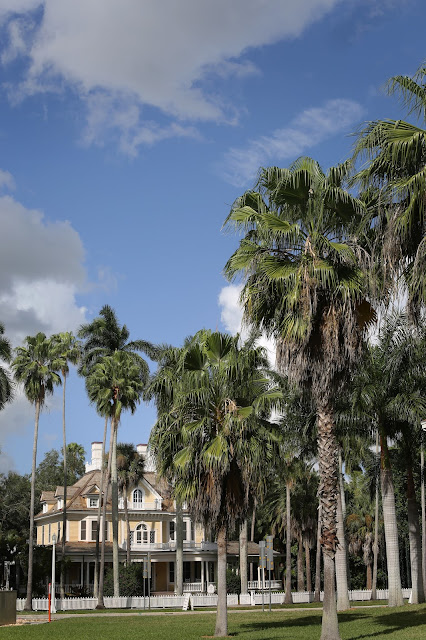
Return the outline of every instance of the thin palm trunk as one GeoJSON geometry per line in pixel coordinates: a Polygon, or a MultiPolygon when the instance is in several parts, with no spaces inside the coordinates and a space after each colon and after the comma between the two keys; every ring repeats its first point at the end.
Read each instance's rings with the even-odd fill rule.
{"type": "Polygon", "coordinates": [[[248,548],[248,523],[246,518],[242,524],[240,530],[239,543],[240,551],[240,569],[241,591],[242,594],[248,594],[248,572],[247,568],[248,548]]]}
{"type": "Polygon", "coordinates": [[[298,592],[303,592],[305,589],[304,563],[303,554],[303,547],[302,534],[300,531],[298,539],[297,568],[297,588],[298,592]]]}
{"type": "Polygon", "coordinates": [[[308,593],[312,593],[312,584],[311,569],[310,550],[309,543],[305,541],[304,545],[305,553],[306,576],[306,589],[308,593]]]}
{"type": "Polygon", "coordinates": [[[102,507],[104,496],[103,498],[105,479],[105,471],[104,466],[106,442],[108,422],[108,417],[105,417],[104,431],[102,445],[101,470],[98,507],[97,512],[96,546],[95,549],[95,560],[94,583],[94,597],[98,598],[99,578],[99,546],[101,526],[101,519],[102,507]]]}
{"type": "Polygon", "coordinates": [[[319,504],[318,509],[318,515],[317,538],[316,554],[315,573],[315,585],[314,602],[320,602],[321,578],[321,504],[319,504]]]}
{"type": "MultiPolygon", "coordinates": [[[[251,528],[250,538],[251,542],[254,542],[255,528],[256,508],[257,502],[255,497],[254,500],[253,509],[252,513],[251,528]]],[[[252,561],[250,564],[250,581],[253,581],[253,573],[254,565],[252,561]]]]}
{"type": "Polygon", "coordinates": [[[123,486],[123,500],[125,516],[126,526],[126,535],[127,539],[126,550],[126,565],[129,567],[131,563],[131,540],[130,523],[128,507],[127,500],[127,494],[128,488],[127,483],[123,486]]]}
{"type": "Polygon", "coordinates": [[[96,608],[105,608],[104,599],[104,578],[105,556],[105,550],[106,534],[107,522],[106,518],[107,512],[107,503],[111,469],[113,441],[113,426],[111,420],[110,433],[110,443],[107,468],[105,482],[104,500],[103,503],[102,534],[101,555],[99,571],[98,601],[96,608]]]}
{"type": "Polygon", "coordinates": [[[380,437],[381,447],[381,488],[385,536],[388,579],[389,599],[388,606],[400,606],[404,605],[401,584],[399,557],[398,532],[396,513],[394,488],[386,435],[382,433],[380,437]]]}
{"type": "Polygon", "coordinates": [[[371,564],[367,564],[366,569],[366,585],[367,590],[371,590],[372,588],[372,566],[371,564]]]}
{"type": "Polygon", "coordinates": [[[65,546],[66,540],[67,518],[67,456],[66,433],[65,404],[66,406],[66,372],[62,370],[63,382],[63,471],[64,475],[63,486],[64,491],[63,500],[63,516],[62,529],[61,552],[60,588],[60,596],[62,600],[65,596],[65,590],[64,586],[65,580],[65,546]]]}
{"type": "Polygon", "coordinates": [[[175,591],[177,595],[183,595],[183,519],[182,506],[180,502],[176,502],[176,535],[175,533],[176,541],[176,562],[175,591]]]}
{"type": "MultiPolygon", "coordinates": [[[[375,522],[374,533],[373,556],[373,569],[372,586],[371,599],[376,601],[377,597],[377,580],[378,558],[378,541],[379,519],[379,474],[377,471],[376,474],[375,505],[375,522]]],[[[379,433],[377,429],[376,436],[376,460],[378,460],[379,446],[379,433]]]]}
{"type": "Polygon", "coordinates": [[[111,489],[112,511],[113,546],[113,571],[114,597],[119,597],[119,560],[118,537],[118,489],[117,466],[117,435],[118,425],[115,415],[114,415],[111,426],[113,434],[113,447],[111,459],[111,489]]]}
{"type": "Polygon", "coordinates": [[[290,485],[287,481],[286,486],[286,568],[285,591],[285,595],[284,600],[286,604],[292,604],[293,600],[291,590],[291,522],[290,518],[291,512],[290,485]]]}
{"type": "Polygon", "coordinates": [[[420,530],[418,514],[418,504],[416,498],[412,466],[408,465],[407,470],[407,496],[408,518],[409,540],[412,590],[411,601],[412,604],[419,604],[425,601],[423,585],[420,530]]]}
{"type": "Polygon", "coordinates": [[[227,531],[226,526],[223,526],[219,529],[217,538],[218,554],[217,577],[217,589],[218,593],[216,621],[215,632],[215,636],[224,637],[228,635],[227,612],[227,597],[226,574],[227,548],[227,531]]]}
{"type": "Polygon", "coordinates": [[[423,435],[422,431],[421,456],[421,508],[422,530],[422,566],[423,584],[424,592],[426,595],[426,513],[425,494],[424,471],[424,460],[423,435]]]}
{"type": "Polygon", "coordinates": [[[321,545],[323,550],[324,570],[324,594],[322,624],[321,640],[340,640],[337,614],[335,584],[335,550],[338,543],[336,524],[337,498],[339,491],[338,480],[337,453],[338,449],[331,406],[327,402],[318,406],[318,450],[320,483],[319,492],[322,510],[321,545]]]}
{"type": "Polygon", "coordinates": [[[338,544],[336,550],[335,562],[336,568],[337,602],[337,610],[341,612],[350,608],[348,589],[347,570],[347,559],[342,507],[341,492],[338,490],[337,497],[337,526],[338,544]]]}
{"type": "Polygon", "coordinates": [[[31,484],[30,511],[29,545],[28,552],[28,565],[27,588],[26,601],[23,609],[28,611],[32,610],[32,592],[33,570],[33,549],[34,527],[35,486],[36,463],[38,436],[39,419],[41,404],[40,399],[38,399],[35,404],[35,421],[33,447],[32,465],[31,484]]]}

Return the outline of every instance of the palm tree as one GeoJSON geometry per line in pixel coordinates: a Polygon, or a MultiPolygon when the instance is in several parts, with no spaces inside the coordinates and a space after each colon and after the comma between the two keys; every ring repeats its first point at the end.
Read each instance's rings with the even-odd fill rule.
{"type": "Polygon", "coordinates": [[[64,475],[63,488],[64,492],[63,499],[63,518],[61,548],[60,594],[61,598],[65,597],[64,583],[65,565],[65,553],[67,514],[67,458],[66,425],[65,413],[66,403],[66,382],[69,371],[68,363],[76,365],[80,358],[81,351],[79,343],[71,332],[63,332],[63,333],[52,335],[51,340],[54,357],[62,375],[63,395],[63,405],[62,409],[63,427],[63,469],[64,475]]]}
{"type": "Polygon", "coordinates": [[[115,351],[113,355],[103,357],[101,361],[93,367],[87,378],[87,388],[90,400],[96,405],[98,412],[102,415],[111,417],[111,436],[112,446],[109,453],[111,472],[112,514],[113,534],[113,556],[114,596],[119,598],[119,567],[118,544],[118,487],[117,464],[117,432],[122,410],[130,410],[133,415],[137,405],[140,401],[143,389],[147,382],[146,369],[141,367],[139,361],[130,354],[122,351],[115,351]]]}
{"type": "Polygon", "coordinates": [[[371,121],[359,133],[354,158],[366,159],[367,163],[354,178],[363,188],[376,190],[376,205],[371,211],[371,216],[376,219],[374,225],[377,231],[377,242],[385,262],[390,268],[388,275],[397,274],[400,285],[402,280],[408,288],[410,309],[418,317],[421,305],[426,301],[426,285],[425,205],[426,175],[424,170],[426,159],[426,65],[422,64],[413,77],[399,75],[391,78],[387,84],[388,93],[399,97],[409,116],[414,116],[418,124],[391,119],[371,121]]]}
{"type": "Polygon", "coordinates": [[[250,474],[268,460],[272,453],[271,426],[267,419],[270,409],[279,403],[282,394],[278,388],[272,388],[269,379],[260,368],[266,364],[263,349],[238,345],[239,338],[202,330],[180,353],[181,369],[173,394],[173,405],[169,411],[159,416],[151,437],[151,446],[162,468],[169,467],[174,478],[174,493],[178,501],[186,501],[190,504],[194,519],[217,531],[218,557],[218,600],[215,636],[227,636],[226,573],[226,550],[228,529],[245,520],[247,509],[250,474]]]}
{"type": "Polygon", "coordinates": [[[33,549],[34,525],[35,481],[39,418],[40,412],[44,405],[47,396],[53,394],[54,386],[62,383],[60,377],[56,372],[58,368],[51,340],[43,333],[39,332],[35,337],[28,336],[25,340],[24,345],[16,349],[12,367],[16,381],[22,384],[27,398],[35,407],[35,421],[33,447],[31,485],[30,520],[29,541],[27,590],[26,601],[24,606],[25,610],[32,610],[33,549]]]}
{"type": "MultiPolygon", "coordinates": [[[[141,368],[144,372],[143,376],[148,376],[148,366],[145,361],[137,352],[142,351],[152,358],[157,354],[155,348],[151,343],[141,340],[129,341],[130,335],[126,325],[121,326],[114,310],[108,305],[104,305],[101,309],[98,316],[91,322],[80,326],[78,337],[83,340],[82,353],[79,369],[80,375],[87,377],[95,365],[101,361],[103,357],[112,355],[117,351],[128,353],[141,368]]],[[[96,540],[94,586],[94,592],[98,599],[98,607],[103,608],[103,588],[105,545],[105,535],[102,536],[101,562],[99,568],[99,541],[102,505],[104,505],[104,524],[106,515],[106,503],[108,492],[109,473],[104,468],[101,475],[100,498],[98,506],[98,514],[96,540]],[[104,495],[104,503],[101,502],[104,495]]],[[[106,414],[102,444],[102,461],[105,455],[108,421],[108,416],[106,414]]]]}
{"type": "MultiPolygon", "coordinates": [[[[6,403],[11,401],[13,397],[13,384],[10,376],[6,368],[0,365],[0,411],[4,407],[6,403]]],[[[6,363],[10,363],[12,354],[9,340],[4,335],[4,325],[0,322],[0,360],[6,363]]]]}
{"type": "Polygon", "coordinates": [[[127,497],[129,490],[138,486],[139,482],[144,477],[144,457],[138,453],[133,444],[119,443],[117,446],[117,462],[118,488],[123,498],[125,516],[127,532],[126,559],[127,566],[130,566],[131,558],[131,539],[129,515],[128,510],[127,497]]]}
{"type": "Polygon", "coordinates": [[[245,281],[241,296],[246,321],[274,336],[277,341],[277,362],[282,373],[301,386],[310,389],[318,417],[318,446],[322,516],[322,542],[324,561],[324,599],[322,637],[333,640],[339,638],[335,596],[336,513],[338,488],[337,461],[337,444],[335,432],[333,402],[334,396],[359,357],[364,328],[376,317],[368,301],[368,275],[360,256],[365,254],[354,234],[354,227],[360,223],[364,210],[364,204],[343,189],[348,166],[332,167],[326,176],[316,161],[309,158],[300,158],[288,169],[271,168],[261,170],[257,191],[249,191],[236,201],[226,222],[245,234],[238,248],[225,266],[225,274],[230,280],[243,273],[245,281]]]}

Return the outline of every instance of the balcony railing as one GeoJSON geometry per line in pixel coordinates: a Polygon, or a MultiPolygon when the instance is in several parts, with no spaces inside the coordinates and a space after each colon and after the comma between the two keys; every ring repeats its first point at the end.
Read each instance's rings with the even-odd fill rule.
{"type": "MultiPolygon", "coordinates": [[[[134,511],[136,510],[141,511],[162,511],[162,499],[157,499],[149,503],[145,501],[139,502],[134,502],[130,500],[127,500],[127,509],[134,511]]],[[[121,496],[119,499],[119,509],[124,509],[124,500],[121,496]]]]}
{"type": "MultiPolygon", "coordinates": [[[[251,590],[261,590],[262,588],[262,581],[248,581],[248,589],[251,590]]],[[[271,589],[280,590],[283,588],[283,584],[281,580],[271,580],[271,589]]],[[[269,580],[265,580],[263,588],[265,589],[269,589],[269,580]]]]}
{"type": "MultiPolygon", "coordinates": [[[[169,542],[145,543],[139,543],[131,542],[131,551],[174,551],[176,548],[176,541],[167,541],[169,542]]],[[[183,546],[184,550],[189,550],[191,549],[203,551],[217,551],[217,544],[212,542],[204,542],[184,541],[183,546]]],[[[122,550],[127,548],[127,541],[124,541],[121,546],[122,550]]]]}

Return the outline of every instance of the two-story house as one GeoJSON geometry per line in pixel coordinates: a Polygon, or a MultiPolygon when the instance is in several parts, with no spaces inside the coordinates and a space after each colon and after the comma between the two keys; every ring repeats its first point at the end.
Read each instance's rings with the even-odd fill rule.
{"type": "MultiPolygon", "coordinates": [[[[144,558],[150,558],[152,571],[151,583],[153,592],[173,592],[175,588],[176,562],[176,516],[175,505],[170,495],[170,487],[158,477],[148,454],[146,445],[137,445],[137,451],[144,456],[146,472],[143,479],[124,496],[119,498],[119,547],[120,561],[125,562],[127,541],[124,502],[127,501],[131,533],[131,562],[143,562],[144,558]]],[[[67,518],[65,551],[68,562],[66,581],[66,590],[73,593],[83,589],[89,593],[93,587],[98,504],[100,496],[101,456],[102,443],[94,442],[92,446],[92,461],[86,464],[86,472],[74,485],[67,488],[67,518]]],[[[206,540],[203,527],[192,520],[188,511],[184,509],[183,519],[184,575],[184,590],[206,592],[209,584],[216,581],[217,544],[206,540]]],[[[55,491],[44,491],[41,496],[42,511],[35,517],[38,545],[52,545],[53,533],[57,538],[57,553],[60,558],[63,532],[63,487],[57,487],[55,491]]],[[[106,555],[106,566],[112,565],[112,542],[111,497],[109,492],[107,499],[107,511],[106,522],[101,524],[100,539],[105,535],[106,555]]]]}

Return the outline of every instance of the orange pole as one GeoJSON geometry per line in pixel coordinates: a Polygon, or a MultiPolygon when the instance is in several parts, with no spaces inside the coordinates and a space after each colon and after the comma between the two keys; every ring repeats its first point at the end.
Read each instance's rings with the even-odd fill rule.
{"type": "Polygon", "coordinates": [[[51,622],[51,583],[49,583],[48,592],[48,622],[51,622]]]}

